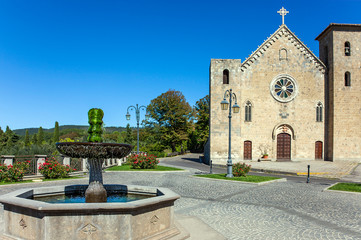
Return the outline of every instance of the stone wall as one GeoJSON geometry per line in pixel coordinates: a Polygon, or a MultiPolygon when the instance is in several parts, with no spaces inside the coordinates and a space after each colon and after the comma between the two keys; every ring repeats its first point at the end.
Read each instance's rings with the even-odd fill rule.
{"type": "Polygon", "coordinates": [[[252,141],[252,159],[255,160],[261,157],[260,146],[268,146],[269,159],[276,160],[277,154],[277,134],[284,131],[291,135],[291,160],[310,160],[315,158],[315,141],[324,142],[324,121],[316,123],[316,107],[318,102],[324,104],[324,64],[308,50],[305,46],[284,24],[268,39],[243,63],[238,59],[212,59],[210,69],[210,116],[210,156],[214,163],[222,164],[226,163],[228,152],[228,111],[222,111],[220,105],[225,91],[231,88],[237,96],[241,111],[237,114],[232,114],[232,159],[237,162],[244,159],[244,141],[252,141]],[[271,93],[271,82],[280,75],[290,76],[296,83],[298,91],[294,99],[286,103],[276,100],[271,93]],[[252,122],[245,122],[245,105],[248,100],[252,105],[252,122]],[[230,84],[223,84],[223,69],[228,69],[230,73],[230,84]]]}

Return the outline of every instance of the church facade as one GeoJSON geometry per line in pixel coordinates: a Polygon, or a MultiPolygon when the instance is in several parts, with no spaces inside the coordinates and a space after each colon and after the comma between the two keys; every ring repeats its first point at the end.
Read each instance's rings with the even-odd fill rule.
{"type": "Polygon", "coordinates": [[[230,101],[226,91],[231,89],[235,96],[232,100],[232,105],[236,103],[240,108],[239,113],[232,113],[231,142],[232,161],[256,160],[268,155],[269,159],[275,161],[321,160],[346,160],[361,161],[361,25],[355,24],[331,24],[315,39],[319,41],[320,51],[319,58],[309,50],[305,44],[283,23],[278,29],[243,62],[239,59],[212,59],[210,65],[210,136],[206,156],[216,164],[226,164],[228,157],[229,124],[228,111],[221,110],[221,101],[225,99],[230,101]]]}

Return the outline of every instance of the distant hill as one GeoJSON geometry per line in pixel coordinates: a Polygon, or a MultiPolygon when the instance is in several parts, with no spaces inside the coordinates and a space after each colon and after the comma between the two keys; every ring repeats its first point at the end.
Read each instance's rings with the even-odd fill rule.
{"type": "MultiPolygon", "coordinates": [[[[28,129],[30,135],[37,133],[39,128],[27,128],[23,129],[19,129],[11,130],[15,133],[20,136],[25,136],[26,129],[27,131],[28,129]]],[[[73,129],[88,130],[89,126],[81,125],[63,125],[58,127],[60,131],[68,129],[73,129]]],[[[107,133],[111,133],[115,131],[116,131],[120,132],[125,131],[126,128],[124,127],[105,127],[106,134],[107,133]]],[[[43,131],[46,132],[54,132],[54,128],[47,129],[43,128],[43,131]]]]}

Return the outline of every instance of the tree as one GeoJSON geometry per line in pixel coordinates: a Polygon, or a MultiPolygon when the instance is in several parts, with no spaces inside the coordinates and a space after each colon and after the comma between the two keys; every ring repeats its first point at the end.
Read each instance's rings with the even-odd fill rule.
{"type": "Polygon", "coordinates": [[[42,127],[39,127],[37,137],[37,143],[38,145],[42,145],[42,144],[44,140],[44,133],[42,127]]]}
{"type": "Polygon", "coordinates": [[[130,127],[130,126],[129,122],[126,127],[126,129],[124,139],[124,143],[128,144],[132,144],[134,141],[132,130],[130,127]]]}
{"type": "Polygon", "coordinates": [[[59,140],[60,135],[59,130],[59,124],[56,120],[55,125],[53,138],[53,142],[58,142],[59,140]]]}
{"type": "Polygon", "coordinates": [[[152,100],[147,109],[153,121],[153,123],[158,125],[161,133],[161,138],[164,144],[170,147],[174,153],[177,145],[181,145],[183,141],[188,140],[188,130],[192,109],[186,100],[183,94],[179,91],[169,90],[156,98],[152,100]]]}
{"type": "Polygon", "coordinates": [[[195,127],[195,134],[197,141],[202,149],[207,141],[207,140],[209,136],[209,113],[210,109],[209,107],[210,103],[209,99],[209,95],[206,95],[205,97],[196,102],[195,109],[194,107],[196,120],[195,127]]]}
{"type": "Polygon", "coordinates": [[[30,146],[30,139],[28,130],[26,130],[25,135],[24,144],[26,147],[30,146]]]}
{"type": "Polygon", "coordinates": [[[31,141],[32,145],[36,145],[38,141],[37,140],[37,134],[34,134],[32,137],[31,141]]]}

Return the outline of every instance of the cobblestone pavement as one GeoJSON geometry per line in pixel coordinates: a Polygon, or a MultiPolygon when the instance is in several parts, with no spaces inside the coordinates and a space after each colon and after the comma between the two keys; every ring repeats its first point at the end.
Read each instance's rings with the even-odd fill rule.
{"type": "MultiPolygon", "coordinates": [[[[251,185],[243,183],[212,180],[202,178],[192,177],[197,170],[189,168],[189,172],[156,173],[146,172],[104,172],[104,183],[142,185],[151,186],[166,187],[181,195],[180,199],[175,202],[175,213],[197,217],[228,239],[337,239],[361,239],[361,195],[333,192],[322,192],[329,184],[315,182],[307,184],[303,181],[291,180],[280,183],[274,183],[262,186],[251,185]]],[[[81,180],[74,180],[0,186],[0,195],[20,188],[40,186],[78,184],[88,183],[86,178],[81,180]]]]}

